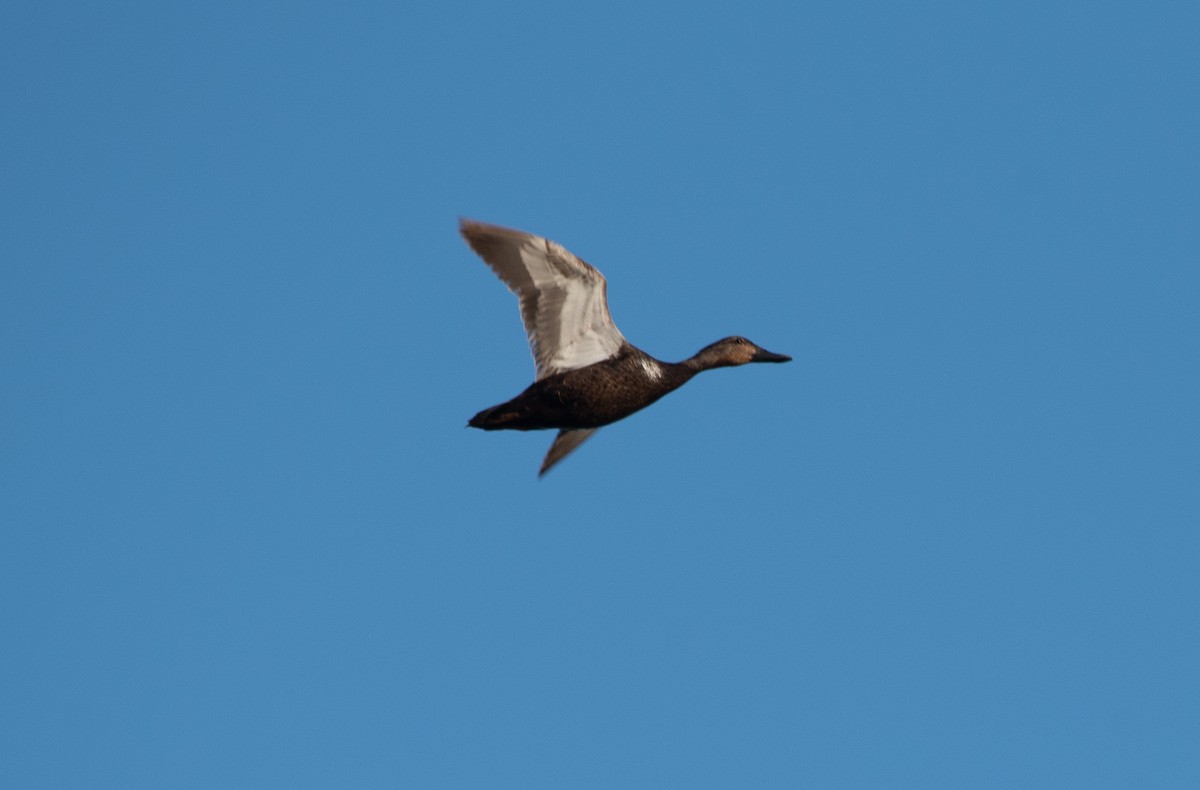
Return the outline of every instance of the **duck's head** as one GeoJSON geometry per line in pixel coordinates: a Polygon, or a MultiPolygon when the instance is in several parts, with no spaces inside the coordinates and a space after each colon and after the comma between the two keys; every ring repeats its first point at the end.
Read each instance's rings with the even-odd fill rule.
{"type": "Polygon", "coordinates": [[[777,363],[791,361],[790,356],[769,352],[741,336],[732,336],[720,340],[702,349],[692,358],[700,369],[707,369],[726,366],[737,366],[752,362],[772,362],[777,363]]]}

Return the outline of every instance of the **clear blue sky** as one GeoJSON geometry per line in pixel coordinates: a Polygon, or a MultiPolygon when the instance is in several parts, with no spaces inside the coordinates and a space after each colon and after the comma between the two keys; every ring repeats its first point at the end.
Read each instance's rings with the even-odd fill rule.
{"type": "Polygon", "coordinates": [[[12,788],[1200,787],[1200,7],[1191,3],[504,4],[442,1],[386,3],[6,3],[0,13],[0,771],[12,788]],[[607,274],[616,324],[647,352],[671,361],[736,332],[796,361],[714,372],[595,438],[540,482],[535,474],[551,435],[468,431],[469,416],[520,391],[534,374],[513,298],[456,235],[460,214],[556,238],[607,274]]]}

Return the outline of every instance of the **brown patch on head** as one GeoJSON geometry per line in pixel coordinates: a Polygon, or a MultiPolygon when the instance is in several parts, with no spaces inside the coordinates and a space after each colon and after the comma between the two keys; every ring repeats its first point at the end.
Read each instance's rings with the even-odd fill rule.
{"type": "Polygon", "coordinates": [[[742,336],[730,336],[715,342],[704,348],[693,358],[701,369],[709,369],[719,367],[743,365],[750,362],[756,361],[755,357],[762,350],[757,346],[742,336]]]}
{"type": "Polygon", "coordinates": [[[725,339],[720,343],[722,360],[726,365],[737,366],[751,362],[757,350],[756,346],[745,338],[738,336],[734,336],[725,339]]]}
{"type": "Polygon", "coordinates": [[[735,352],[736,364],[740,365],[751,362],[757,350],[752,344],[740,344],[736,347],[735,352]]]}

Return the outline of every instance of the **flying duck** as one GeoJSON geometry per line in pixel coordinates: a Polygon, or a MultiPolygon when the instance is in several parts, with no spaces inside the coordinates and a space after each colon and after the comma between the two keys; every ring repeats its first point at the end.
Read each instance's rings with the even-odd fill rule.
{"type": "Polygon", "coordinates": [[[647,406],[687,382],[700,371],[755,362],[788,362],[792,357],[769,352],[740,336],[727,337],[703,348],[691,358],[675,363],[659,361],[628,342],[614,324],[608,309],[605,278],[599,271],[554,241],[514,229],[463,219],[459,230],[468,244],[518,297],[521,315],[536,366],[536,381],[515,398],[477,413],[467,425],[485,430],[559,430],[541,466],[539,478],[603,426],[613,423],[647,406]]]}

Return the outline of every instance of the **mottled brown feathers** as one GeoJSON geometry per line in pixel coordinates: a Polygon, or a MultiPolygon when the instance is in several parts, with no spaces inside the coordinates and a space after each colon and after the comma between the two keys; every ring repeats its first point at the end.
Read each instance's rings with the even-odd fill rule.
{"type": "Polygon", "coordinates": [[[691,358],[678,363],[662,363],[629,343],[614,326],[607,305],[605,280],[600,272],[553,241],[508,228],[463,219],[459,228],[465,240],[519,298],[521,313],[537,368],[537,380],[515,398],[477,413],[467,424],[485,430],[560,430],[538,473],[542,475],[599,429],[652,404],[703,370],[756,362],[785,362],[791,357],[770,353],[741,337],[728,337],[707,346],[691,358]]]}

